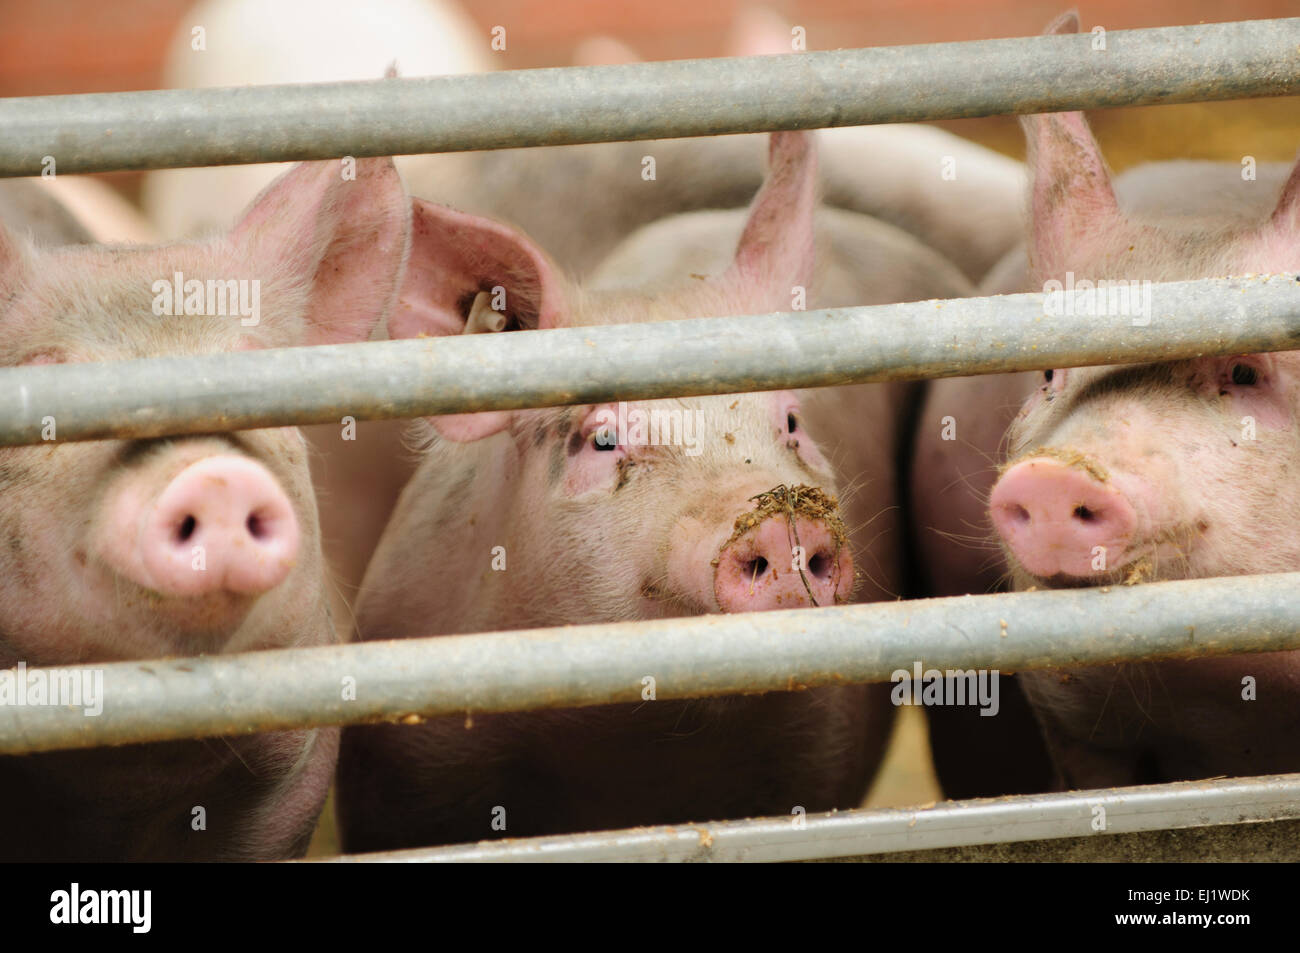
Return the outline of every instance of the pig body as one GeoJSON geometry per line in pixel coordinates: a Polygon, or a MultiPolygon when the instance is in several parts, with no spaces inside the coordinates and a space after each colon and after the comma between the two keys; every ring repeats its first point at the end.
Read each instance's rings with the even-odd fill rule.
{"type": "MultiPolygon", "coordinates": [[[[901,389],[880,387],[798,395],[790,392],[630,402],[626,411],[678,411],[696,421],[695,446],[624,446],[591,453],[602,408],[567,408],[512,414],[508,428],[468,444],[437,435],[402,498],[370,568],[357,611],[361,633],[374,639],[792,607],[850,599],[850,544],[880,534],[875,547],[853,548],[863,578],[857,598],[888,598],[898,591],[897,533],[889,522],[894,475],[856,441],[833,444],[834,413],[879,427],[879,444],[893,444],[901,389]],[[835,519],[800,509],[795,520],[764,518],[754,499],[779,487],[821,487],[824,498],[837,492],[836,471],[862,484],[849,499],[843,549],[835,519]],[[794,533],[811,556],[804,578],[789,568],[794,533]],[[447,552],[456,553],[454,576],[439,584],[447,552]],[[506,563],[492,568],[494,546],[501,546],[506,563]]],[[[340,768],[339,819],[345,850],[371,850],[491,837],[525,835],[856,806],[880,758],[891,713],[887,690],[855,685],[790,693],[438,719],[419,727],[381,726],[347,729],[340,768]]],[[[812,246],[810,194],[781,159],[753,210],[666,223],[615,254],[563,319],[569,324],[656,320],[777,307],[801,281],[789,267],[790,250],[756,252],[773,229],[789,229],[778,242],[812,246]],[[738,285],[731,284],[756,253],[771,256],[738,285]],[[679,258],[676,235],[691,249],[679,258]]],[[[962,293],[970,286],[932,251],[935,269],[917,295],[962,293]]]]}
{"type": "MultiPolygon", "coordinates": [[[[297,429],[283,428],[170,439],[58,443],[0,449],[0,530],[7,540],[0,578],[0,671],[18,665],[52,667],[326,644],[335,636],[322,590],[325,574],[305,443],[297,429]]],[[[332,161],[298,166],[270,188],[228,235],[209,241],[152,247],[42,246],[29,244],[13,219],[0,228],[0,318],[6,329],[0,362],[7,366],[102,361],[365,339],[395,299],[409,236],[409,203],[390,161],[366,160],[353,183],[343,180],[332,161]],[[160,306],[160,290],[179,272],[189,281],[257,281],[261,310],[254,326],[208,301],[160,306]]],[[[338,751],[336,728],[0,757],[0,804],[12,823],[0,849],[5,860],[276,859],[304,853],[327,791],[338,751]]],[[[111,711],[114,686],[108,681],[98,704],[111,711]]]]}

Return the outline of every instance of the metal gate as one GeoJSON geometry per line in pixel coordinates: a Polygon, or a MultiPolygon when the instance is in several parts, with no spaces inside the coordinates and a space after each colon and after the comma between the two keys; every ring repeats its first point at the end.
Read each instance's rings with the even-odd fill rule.
{"type": "MultiPolygon", "coordinates": [[[[322,85],[78,95],[0,100],[0,176],[39,175],[43,156],[57,154],[62,172],[90,172],[644,139],[1300,94],[1300,18],[1112,32],[1101,54],[1084,35],[322,85]]],[[[661,699],[881,681],[921,657],[931,667],[1011,670],[1300,649],[1300,573],[1095,589],[1037,592],[458,636],[96,666],[116,701],[93,720],[72,709],[0,706],[0,755],[438,715],[639,701],[642,674],[654,671],[661,699]],[[364,677],[372,687],[363,700],[341,701],[342,675],[364,677]]],[[[42,416],[56,416],[61,440],[135,438],[337,421],[339,410],[367,419],[724,393],[1300,349],[1300,276],[1272,274],[1155,285],[1150,326],[1137,333],[1127,316],[1064,315],[1044,326],[1043,294],[1029,294],[746,317],[343,345],[135,361],[0,369],[0,446],[41,443],[42,416]]],[[[1218,839],[1243,856],[1300,829],[1300,774],[943,803],[919,809],[863,811],[497,842],[381,855],[414,860],[791,860],[984,847],[984,856],[1005,856],[1008,843],[1035,841],[1066,856],[1103,856],[1126,837],[1185,828],[1200,828],[1197,851],[1218,839]],[[1099,804],[1109,819],[1103,834],[1090,826],[1099,804]]]]}

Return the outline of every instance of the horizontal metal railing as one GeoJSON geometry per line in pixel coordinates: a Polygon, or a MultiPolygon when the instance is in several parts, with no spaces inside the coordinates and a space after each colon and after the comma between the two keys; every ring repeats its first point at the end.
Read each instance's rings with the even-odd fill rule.
{"type": "Polygon", "coordinates": [[[887,681],[896,671],[994,669],[1004,672],[1100,664],[1139,658],[1183,658],[1300,648],[1300,573],[965,597],[783,611],[708,616],[305,648],[84,667],[102,673],[102,713],[93,716],[73,707],[0,705],[0,754],[17,753],[430,716],[630,702],[642,703],[651,677],[656,700],[887,681]]]}
{"type": "Polygon", "coordinates": [[[0,445],[41,443],[53,417],[57,441],[167,435],[339,421],[343,415],[371,419],[533,407],[883,381],[1300,349],[1300,276],[1282,275],[1204,280],[1151,285],[1150,314],[1045,314],[1042,293],[946,300],[819,311],[311,347],[91,364],[41,365],[0,369],[0,445]]]}
{"type": "Polygon", "coordinates": [[[326,84],[71,95],[0,100],[0,176],[41,175],[45,156],[54,156],[59,173],[88,172],[485,149],[722,134],[1227,99],[1300,93],[1300,19],[1288,18],[1108,32],[1102,50],[1091,33],[725,59],[696,60],[326,84]]]}
{"type": "MultiPolygon", "coordinates": [[[[945,802],[919,808],[845,811],[753,820],[738,820],[510,840],[327,858],[334,861],[473,862],[773,862],[849,857],[1075,837],[1103,837],[1234,824],[1234,837],[1244,844],[1252,843],[1250,822],[1300,819],[1300,773],[1228,780],[1224,779],[945,802]]],[[[1256,830],[1267,838],[1272,833],[1265,824],[1256,830]]]]}

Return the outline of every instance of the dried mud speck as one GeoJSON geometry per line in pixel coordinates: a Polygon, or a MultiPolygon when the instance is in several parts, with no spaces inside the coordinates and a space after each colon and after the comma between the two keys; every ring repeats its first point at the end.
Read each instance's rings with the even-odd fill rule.
{"type": "Polygon", "coordinates": [[[1040,447],[1018,456],[1001,467],[999,473],[1003,472],[1021,461],[1042,457],[1052,458],[1069,467],[1080,469],[1101,484],[1109,483],[1109,473],[1094,460],[1077,451],[1064,448],[1040,447]]]}
{"type": "Polygon", "coordinates": [[[1154,579],[1154,567],[1150,556],[1143,556],[1130,566],[1122,585],[1129,586],[1135,585],[1154,579]]]}

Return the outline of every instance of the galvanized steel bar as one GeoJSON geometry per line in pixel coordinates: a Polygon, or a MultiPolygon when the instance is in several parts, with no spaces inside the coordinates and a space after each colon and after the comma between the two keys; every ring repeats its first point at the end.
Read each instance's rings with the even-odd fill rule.
{"type": "Polygon", "coordinates": [[[1049,591],[582,626],[92,666],[102,672],[102,713],[88,717],[81,708],[0,704],[0,753],[16,753],[429,716],[642,701],[643,677],[653,676],[658,700],[890,680],[895,671],[967,669],[1017,670],[1088,665],[1151,657],[1183,658],[1300,648],[1300,573],[1075,590],[1049,591]],[[344,698],[344,678],[355,679],[355,699],[344,698]]]}
{"type": "Polygon", "coordinates": [[[58,441],[170,435],[337,421],[346,414],[359,420],[779,389],[1193,357],[1300,349],[1300,277],[1279,275],[1153,284],[1150,315],[1045,314],[1042,293],[766,315],[519,332],[75,365],[41,365],[0,369],[0,446],[40,443],[52,417],[58,441]]]}
{"type": "Polygon", "coordinates": [[[16,98],[0,101],[0,177],[41,175],[44,156],[54,156],[59,172],[84,172],[451,151],[674,137],[1230,99],[1300,93],[1300,19],[1290,18],[1108,32],[1099,51],[1091,34],[990,40],[740,58],[675,61],[611,66],[513,71],[476,75],[322,84],[16,98]]]}
{"type": "Polygon", "coordinates": [[[1149,831],[1300,819],[1300,773],[1231,780],[1215,780],[946,802],[918,809],[854,810],[805,816],[798,827],[790,817],[643,828],[586,834],[479,842],[475,844],[334,857],[327,860],[353,862],[771,862],[837,858],[974,845],[1086,836],[1103,837],[1149,831]],[[1095,828],[1100,816],[1105,828],[1095,828]]]}

